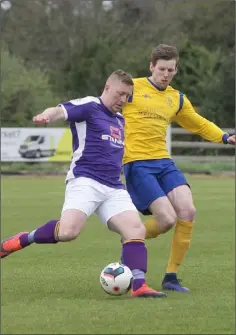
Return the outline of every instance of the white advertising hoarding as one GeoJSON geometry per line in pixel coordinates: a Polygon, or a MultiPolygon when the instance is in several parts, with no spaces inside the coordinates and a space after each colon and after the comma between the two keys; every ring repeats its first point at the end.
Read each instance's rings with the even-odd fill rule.
{"type": "Polygon", "coordinates": [[[70,161],[72,153],[71,134],[69,129],[63,128],[1,128],[1,162],[39,161],[70,161]]]}

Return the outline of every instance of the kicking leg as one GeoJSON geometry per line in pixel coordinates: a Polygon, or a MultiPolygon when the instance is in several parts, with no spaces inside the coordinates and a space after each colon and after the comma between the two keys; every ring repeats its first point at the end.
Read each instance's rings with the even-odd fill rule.
{"type": "Polygon", "coordinates": [[[3,258],[32,244],[32,243],[43,244],[48,244],[60,242],[64,242],[72,240],[76,238],[85,224],[87,216],[81,211],[75,209],[71,209],[63,212],[60,220],[52,220],[30,232],[22,232],[15,235],[2,241],[0,251],[0,258],[3,258]]]}

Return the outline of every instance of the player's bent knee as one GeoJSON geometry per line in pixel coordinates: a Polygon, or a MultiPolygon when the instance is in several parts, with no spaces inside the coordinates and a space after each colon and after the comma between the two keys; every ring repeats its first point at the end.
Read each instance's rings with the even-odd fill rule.
{"type": "Polygon", "coordinates": [[[122,234],[124,239],[126,240],[139,239],[145,239],[146,231],[146,230],[145,226],[142,224],[132,227],[130,227],[129,230],[128,230],[122,234]]]}
{"type": "Polygon", "coordinates": [[[59,230],[58,237],[59,241],[63,242],[70,241],[76,239],[80,232],[77,231],[73,229],[67,228],[59,230]]]}
{"type": "Polygon", "coordinates": [[[86,222],[87,216],[82,211],[74,209],[65,210],[62,214],[60,221],[60,225],[58,234],[58,238],[60,242],[70,241],[76,239],[77,237],[80,233],[84,226],[86,222]]]}
{"type": "Polygon", "coordinates": [[[175,216],[170,215],[168,216],[163,217],[160,221],[162,228],[162,233],[164,233],[168,231],[173,228],[176,224],[177,220],[177,215],[175,216]]]}
{"type": "Polygon", "coordinates": [[[135,239],[145,239],[146,233],[146,229],[144,225],[141,221],[131,222],[125,226],[122,227],[122,229],[120,229],[120,233],[124,241],[135,239]]]}
{"type": "Polygon", "coordinates": [[[58,236],[59,241],[63,242],[70,241],[76,239],[79,234],[81,230],[81,226],[74,223],[71,222],[71,223],[67,221],[68,222],[62,222],[59,229],[58,236]]]}
{"type": "Polygon", "coordinates": [[[177,214],[178,214],[179,219],[183,220],[184,221],[194,221],[196,213],[196,208],[192,205],[189,206],[183,209],[180,209],[177,214]]]}
{"type": "Polygon", "coordinates": [[[174,208],[167,197],[161,197],[153,201],[149,208],[156,220],[156,222],[158,234],[160,234],[164,233],[168,231],[173,227],[174,227],[177,221],[177,213],[176,213],[174,208]]]}
{"type": "Polygon", "coordinates": [[[146,234],[146,229],[139,216],[138,212],[131,210],[129,211],[125,211],[118,214],[117,214],[109,219],[107,223],[108,228],[112,231],[120,234],[121,235],[123,240],[136,239],[144,239],[146,234]]]}
{"type": "Polygon", "coordinates": [[[133,230],[134,232],[134,234],[138,234],[138,238],[142,238],[144,239],[146,235],[146,229],[144,225],[142,224],[140,225],[139,226],[139,227],[133,230]]]}

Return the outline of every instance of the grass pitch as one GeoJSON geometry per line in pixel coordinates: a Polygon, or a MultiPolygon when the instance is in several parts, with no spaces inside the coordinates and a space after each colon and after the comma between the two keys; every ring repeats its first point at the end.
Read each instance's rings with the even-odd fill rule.
{"type": "MultiPolygon", "coordinates": [[[[235,314],[234,308],[235,294],[235,216],[234,179],[230,178],[188,176],[192,189],[196,206],[198,211],[192,244],[179,275],[184,280],[183,284],[191,289],[191,293],[169,293],[167,299],[130,299],[129,296],[113,297],[105,294],[99,283],[99,273],[107,263],[119,260],[120,250],[119,236],[110,232],[93,216],[89,219],[86,227],[79,238],[75,242],[53,245],[33,245],[2,260],[1,266],[2,288],[2,334],[233,334],[235,314]]],[[[2,182],[2,239],[19,231],[30,231],[49,220],[59,218],[64,196],[64,178],[58,177],[3,177],[2,182]]],[[[156,239],[147,241],[149,256],[147,280],[150,286],[159,289],[168,259],[172,233],[172,231],[156,239]]]]}

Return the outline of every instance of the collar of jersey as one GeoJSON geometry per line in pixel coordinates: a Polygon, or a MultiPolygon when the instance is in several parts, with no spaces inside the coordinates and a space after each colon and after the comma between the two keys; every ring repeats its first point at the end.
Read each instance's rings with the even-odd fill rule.
{"type": "Polygon", "coordinates": [[[166,89],[167,88],[163,89],[160,88],[155,84],[147,77],[146,77],[150,84],[155,87],[158,91],[165,91],[166,89]]]}
{"type": "Polygon", "coordinates": [[[116,114],[115,114],[108,109],[104,104],[100,96],[99,99],[101,103],[101,104],[103,107],[105,112],[110,115],[112,116],[116,116],[116,114]]]}

